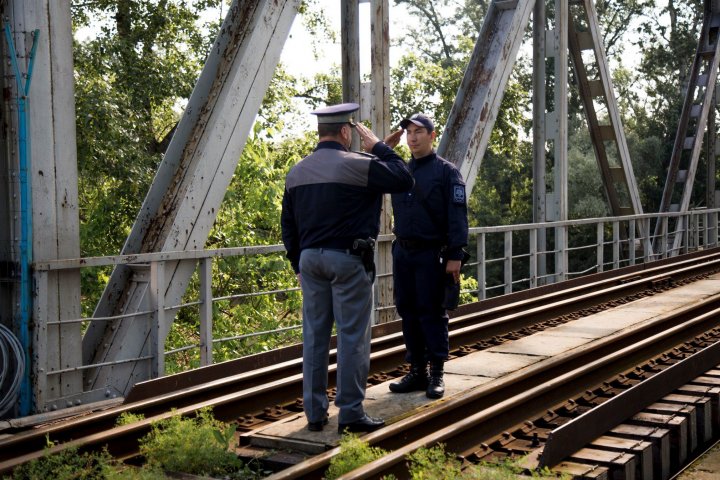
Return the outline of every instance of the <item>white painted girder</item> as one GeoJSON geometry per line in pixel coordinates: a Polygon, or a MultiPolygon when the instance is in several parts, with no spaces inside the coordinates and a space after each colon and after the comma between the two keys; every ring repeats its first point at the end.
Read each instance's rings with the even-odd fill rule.
{"type": "MultiPolygon", "coordinates": [[[[32,192],[32,262],[80,257],[78,193],[70,0],[10,0],[0,3],[2,18],[9,23],[24,83],[28,82],[28,59],[34,39],[32,31],[38,30],[37,47],[27,103],[29,169],[28,176],[32,192]]],[[[45,302],[34,301],[31,331],[31,360],[33,411],[41,411],[48,407],[48,400],[71,397],[82,390],[82,375],[76,372],[47,376],[48,371],[79,367],[82,359],[77,347],[82,338],[79,324],[58,325],[58,321],[73,319],[80,315],[80,271],[70,270],[48,274],[41,279],[34,275],[35,298],[42,298],[45,302]]],[[[9,163],[10,170],[18,171],[18,114],[15,99],[18,94],[14,72],[7,57],[3,71],[8,95],[3,116],[7,135],[9,163]]],[[[14,242],[19,241],[20,229],[13,234],[14,242]]],[[[60,407],[68,406],[63,402],[60,407]]]]}
{"type": "Polygon", "coordinates": [[[439,155],[454,163],[460,170],[466,183],[467,192],[471,192],[483,157],[489,143],[491,132],[495,122],[504,92],[535,3],[531,0],[527,1],[511,2],[494,0],[490,5],[474,49],[437,150],[439,155]]]}
{"type": "Polygon", "coordinates": [[[598,67],[598,73],[601,81],[610,119],[617,145],[619,157],[629,194],[633,214],[642,214],[643,212],[640,196],[632,165],[619,109],[616,97],[608,62],[606,57],[594,2],[590,0],[584,0],[584,8],[588,18],[589,30],[593,43],[594,53],[598,67]]]}
{"type": "MultiPolygon", "coordinates": [[[[156,251],[189,250],[203,248],[279,59],[282,48],[300,4],[299,0],[273,1],[236,1],[232,4],[182,118],[123,250],[123,254],[156,251]]],[[[148,343],[151,320],[146,317],[118,322],[93,322],[83,341],[83,356],[86,362],[93,363],[138,357],[152,352],[148,343]]],[[[94,315],[101,316],[142,311],[149,305],[149,271],[132,272],[126,268],[115,270],[94,315]]],[[[144,361],[101,368],[91,373],[85,381],[96,389],[109,387],[120,394],[126,393],[135,382],[149,378],[151,374],[150,362],[144,361]]],[[[168,281],[164,304],[178,305],[195,267],[195,262],[168,262],[165,277],[168,281]]],[[[165,318],[172,322],[174,312],[167,312],[165,318]]],[[[169,331],[169,323],[163,331],[169,331]]]]}

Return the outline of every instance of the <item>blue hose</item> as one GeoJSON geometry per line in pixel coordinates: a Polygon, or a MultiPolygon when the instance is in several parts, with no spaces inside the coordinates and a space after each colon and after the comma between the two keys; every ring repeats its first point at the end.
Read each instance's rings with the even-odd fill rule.
{"type": "MultiPolygon", "coordinates": [[[[18,65],[17,56],[9,23],[5,23],[4,28],[18,90],[17,100],[18,112],[18,141],[20,197],[21,230],[20,249],[20,308],[19,339],[25,356],[25,365],[30,365],[30,336],[29,329],[32,307],[32,278],[30,268],[33,258],[32,249],[33,241],[31,184],[28,173],[31,167],[31,160],[28,146],[29,140],[27,136],[28,128],[28,119],[26,109],[27,101],[30,87],[39,30],[33,31],[33,43],[29,58],[27,81],[23,83],[23,78],[18,65]]],[[[32,403],[32,392],[30,384],[30,369],[26,368],[23,375],[20,393],[19,412],[22,417],[30,414],[32,403]]]]}

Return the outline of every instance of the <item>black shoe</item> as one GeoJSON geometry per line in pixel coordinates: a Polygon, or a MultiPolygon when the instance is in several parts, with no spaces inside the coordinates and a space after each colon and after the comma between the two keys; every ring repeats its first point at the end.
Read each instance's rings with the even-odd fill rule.
{"type": "Polygon", "coordinates": [[[429,382],[426,392],[426,397],[432,399],[438,399],[443,397],[444,393],[444,382],[442,376],[431,376],[429,382]]]}
{"type": "Polygon", "coordinates": [[[427,367],[424,368],[420,367],[413,367],[410,372],[397,382],[393,382],[389,386],[390,391],[397,393],[407,393],[415,391],[422,391],[427,389],[428,385],[428,380],[427,367]]]}
{"type": "Polygon", "coordinates": [[[430,375],[425,397],[432,399],[438,399],[443,397],[444,393],[444,383],[443,379],[444,369],[444,363],[441,361],[432,361],[430,365],[430,375]]]}
{"type": "Polygon", "coordinates": [[[314,422],[308,422],[308,429],[309,431],[318,432],[323,430],[323,427],[329,423],[329,417],[327,414],[324,419],[322,421],[314,422]]]}
{"type": "Polygon", "coordinates": [[[341,423],[338,426],[338,433],[343,434],[345,431],[350,432],[371,432],[383,427],[385,423],[384,419],[370,417],[366,414],[360,419],[354,422],[345,424],[341,423]]]}

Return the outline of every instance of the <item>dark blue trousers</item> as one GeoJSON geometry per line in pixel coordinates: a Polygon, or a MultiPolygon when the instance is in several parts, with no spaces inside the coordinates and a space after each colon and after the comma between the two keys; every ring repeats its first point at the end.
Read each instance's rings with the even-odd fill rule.
{"type": "Polygon", "coordinates": [[[393,267],[396,307],[402,319],[403,334],[407,351],[406,360],[412,364],[420,365],[428,361],[443,361],[447,359],[449,349],[448,334],[448,314],[441,306],[443,299],[445,274],[443,265],[439,261],[439,248],[406,250],[396,243],[393,247],[393,267]]]}

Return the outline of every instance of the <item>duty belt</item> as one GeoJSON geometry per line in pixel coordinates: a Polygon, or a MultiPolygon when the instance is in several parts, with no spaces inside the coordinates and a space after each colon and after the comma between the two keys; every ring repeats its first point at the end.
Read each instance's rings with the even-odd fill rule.
{"type": "Polygon", "coordinates": [[[407,250],[415,250],[430,249],[439,248],[443,246],[445,242],[440,241],[436,241],[417,239],[411,239],[395,238],[398,245],[407,250]]]}

